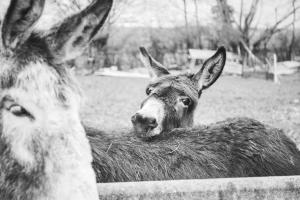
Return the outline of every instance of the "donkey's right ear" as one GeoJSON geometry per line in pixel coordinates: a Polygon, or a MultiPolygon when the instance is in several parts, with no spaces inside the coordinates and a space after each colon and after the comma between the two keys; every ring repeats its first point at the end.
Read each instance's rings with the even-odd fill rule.
{"type": "Polygon", "coordinates": [[[50,30],[50,32],[45,37],[50,49],[57,62],[62,62],[76,58],[78,56],[80,56],[98,32],[103,25],[111,9],[114,0],[94,0],[87,8],[80,12],[68,18],[58,25],[50,30]]]}
{"type": "Polygon", "coordinates": [[[220,76],[223,70],[226,60],[226,51],[224,47],[223,46],[219,48],[218,48],[217,52],[211,57],[205,61],[203,65],[199,71],[192,77],[194,81],[198,82],[199,88],[199,93],[204,89],[206,89],[212,85],[220,76]]]}
{"type": "Polygon", "coordinates": [[[4,48],[8,48],[13,49],[19,45],[25,42],[31,34],[32,28],[35,23],[40,17],[44,8],[45,0],[11,0],[11,1],[3,21],[2,30],[2,41],[4,48]]]}
{"type": "Polygon", "coordinates": [[[144,47],[140,47],[140,59],[141,61],[144,65],[149,71],[151,79],[153,79],[166,75],[170,74],[168,70],[161,64],[152,57],[144,47]]]}

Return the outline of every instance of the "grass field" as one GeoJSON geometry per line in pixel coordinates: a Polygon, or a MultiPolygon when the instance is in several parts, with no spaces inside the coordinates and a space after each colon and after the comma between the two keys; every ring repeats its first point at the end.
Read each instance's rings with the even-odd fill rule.
{"type": "MultiPolygon", "coordinates": [[[[273,82],[259,79],[251,78],[246,79],[238,77],[226,76],[222,76],[213,86],[203,93],[195,117],[195,124],[205,124],[223,120],[230,117],[245,116],[253,118],[282,129],[300,145],[300,73],[294,75],[280,78],[280,84],[274,84],[273,82]]],[[[86,97],[85,105],[82,110],[82,116],[84,122],[100,128],[104,130],[116,130],[131,127],[130,119],[133,113],[139,108],[140,104],[145,97],[145,88],[148,82],[148,79],[128,78],[102,77],[95,76],[87,76],[83,77],[78,77],[86,97]]]]}

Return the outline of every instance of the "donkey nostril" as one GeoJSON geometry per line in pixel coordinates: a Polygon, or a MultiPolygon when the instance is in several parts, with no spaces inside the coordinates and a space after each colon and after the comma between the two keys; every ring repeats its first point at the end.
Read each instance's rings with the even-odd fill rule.
{"type": "Polygon", "coordinates": [[[156,128],[158,125],[156,119],[152,117],[145,117],[138,113],[137,113],[131,117],[131,120],[134,126],[141,126],[145,128],[156,128]]]}
{"type": "Polygon", "coordinates": [[[131,117],[131,119],[132,123],[136,123],[140,121],[141,121],[142,117],[140,114],[137,113],[131,117]]]}
{"type": "Polygon", "coordinates": [[[136,114],[131,117],[131,122],[134,123],[136,122],[136,114]]]}
{"type": "Polygon", "coordinates": [[[147,122],[148,120],[148,126],[152,127],[153,128],[157,127],[158,124],[157,123],[155,118],[148,118],[147,122]]]}
{"type": "Polygon", "coordinates": [[[156,123],[156,119],[154,118],[148,118],[148,120],[149,124],[153,124],[156,123]]]}

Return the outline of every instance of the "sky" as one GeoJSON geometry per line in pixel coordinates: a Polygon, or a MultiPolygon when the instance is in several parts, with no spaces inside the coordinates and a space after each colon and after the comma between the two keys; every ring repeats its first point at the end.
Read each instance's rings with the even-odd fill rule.
{"type": "MultiPolygon", "coordinates": [[[[131,5],[124,9],[122,14],[117,22],[118,25],[133,26],[144,26],[167,27],[177,25],[183,25],[184,23],[183,0],[132,0],[131,5]]],[[[257,16],[255,20],[258,22],[258,27],[263,27],[268,26],[272,24],[276,21],[275,16],[275,8],[277,8],[277,13],[278,19],[284,14],[291,9],[291,0],[262,0],[260,4],[257,16]]],[[[199,20],[202,25],[206,25],[213,22],[213,16],[211,10],[212,6],[216,5],[216,0],[200,0],[198,6],[199,20]]],[[[195,23],[195,8],[193,0],[187,0],[188,8],[188,20],[191,24],[195,23]]],[[[240,8],[240,0],[228,0],[228,3],[233,7],[237,14],[239,14],[240,8]]],[[[250,0],[244,0],[245,4],[245,10],[250,7],[250,0]]],[[[300,5],[300,0],[297,0],[297,5],[300,5]]],[[[299,21],[296,26],[300,27],[300,20],[299,21]]],[[[300,19],[300,17],[300,10],[298,10],[298,15],[300,19]]]]}
{"type": "MultiPolygon", "coordinates": [[[[118,17],[115,24],[119,26],[140,27],[138,26],[149,27],[147,26],[156,27],[166,27],[179,26],[184,24],[183,0],[127,0],[130,2],[128,5],[120,7],[118,10],[118,17]]],[[[259,7],[258,13],[255,20],[259,27],[264,27],[269,26],[276,21],[275,12],[275,8],[277,8],[278,18],[291,9],[291,0],[261,0],[259,7]]],[[[60,8],[64,9],[64,12],[58,9],[58,5],[54,3],[55,0],[46,0],[46,4],[43,15],[36,26],[42,29],[47,29],[54,24],[58,22],[63,18],[77,11],[76,9],[69,9],[71,0],[56,0],[60,4],[60,8]]],[[[217,4],[215,0],[198,0],[199,4],[198,3],[199,22],[203,25],[208,25],[214,22],[211,10],[212,6],[217,4]]],[[[195,24],[195,11],[194,0],[186,0],[188,7],[188,20],[190,24],[195,24]]],[[[230,5],[234,8],[236,15],[239,15],[240,7],[240,0],[227,0],[230,5]]],[[[4,14],[10,0],[0,0],[0,20],[4,14]]],[[[89,0],[77,0],[83,7],[87,6],[89,0]]],[[[251,0],[244,0],[245,4],[245,10],[250,7],[251,0]]],[[[299,19],[300,19],[300,10],[298,10],[297,15],[299,19]]],[[[296,0],[296,4],[300,6],[300,0],[296,0]]],[[[297,23],[297,27],[300,27],[300,20],[297,23]]],[[[286,23],[291,22],[291,18],[286,23]]],[[[114,0],[117,1],[124,1],[122,0],[114,0]]]]}

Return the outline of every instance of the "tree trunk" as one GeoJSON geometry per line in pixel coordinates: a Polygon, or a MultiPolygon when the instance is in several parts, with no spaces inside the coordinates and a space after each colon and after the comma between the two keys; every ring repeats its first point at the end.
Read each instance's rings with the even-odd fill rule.
{"type": "Polygon", "coordinates": [[[295,1],[297,0],[293,0],[292,4],[293,6],[293,16],[292,31],[292,36],[290,46],[289,45],[288,59],[291,60],[293,59],[294,41],[295,43],[295,28],[296,16],[296,12],[295,1]]]}
{"type": "Polygon", "coordinates": [[[190,37],[189,27],[187,13],[187,4],[186,0],[183,0],[184,8],[184,12],[185,26],[186,42],[187,48],[188,48],[192,47],[190,45],[190,39],[189,35],[190,37]]]}
{"type": "Polygon", "coordinates": [[[201,32],[200,28],[199,15],[198,4],[198,0],[194,0],[195,13],[196,25],[196,30],[197,28],[196,35],[197,33],[196,37],[198,41],[197,42],[196,47],[194,45],[194,49],[195,48],[201,48],[202,44],[201,43],[201,32]]]}

